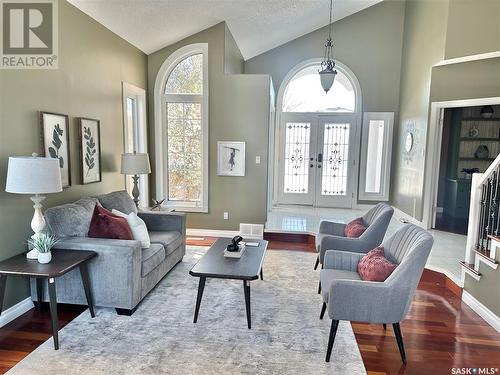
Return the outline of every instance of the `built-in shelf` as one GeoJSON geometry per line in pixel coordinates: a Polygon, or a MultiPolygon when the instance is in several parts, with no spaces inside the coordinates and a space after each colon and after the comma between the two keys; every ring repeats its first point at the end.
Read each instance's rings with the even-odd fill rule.
{"type": "Polygon", "coordinates": [[[483,138],[475,137],[477,138],[471,137],[463,137],[459,139],[462,141],[500,141],[500,138],[483,138]]]}
{"type": "Polygon", "coordinates": [[[492,161],[496,159],[494,158],[483,158],[465,157],[461,157],[457,158],[460,160],[471,161],[492,161]]]}

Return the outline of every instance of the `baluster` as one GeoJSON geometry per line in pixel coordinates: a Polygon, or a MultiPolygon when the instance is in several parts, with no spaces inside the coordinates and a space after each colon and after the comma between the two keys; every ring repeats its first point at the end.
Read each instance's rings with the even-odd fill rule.
{"type": "Polygon", "coordinates": [[[483,214],[483,233],[481,245],[481,250],[482,250],[486,249],[487,245],[488,227],[489,205],[490,195],[490,189],[491,179],[490,177],[484,185],[485,187],[485,198],[483,202],[482,203],[484,207],[483,214]]]}
{"type": "Polygon", "coordinates": [[[494,190],[496,183],[496,172],[494,172],[492,178],[488,180],[488,191],[489,189],[488,198],[489,198],[487,202],[488,207],[488,211],[486,231],[486,248],[489,248],[489,243],[490,239],[489,239],[488,235],[493,234],[493,230],[494,208],[494,190]]]}
{"type": "Polygon", "coordinates": [[[481,193],[480,208],[479,219],[478,234],[477,238],[476,249],[480,249],[482,248],[483,238],[483,213],[485,206],[484,208],[483,201],[484,203],[486,189],[484,183],[481,187],[481,193]]]}
{"type": "Polygon", "coordinates": [[[499,187],[500,177],[499,175],[500,171],[500,167],[499,167],[496,172],[496,184],[495,197],[494,206],[495,204],[494,210],[495,218],[496,220],[494,234],[497,235],[499,234],[500,226],[499,205],[500,198],[499,195],[499,187]]]}

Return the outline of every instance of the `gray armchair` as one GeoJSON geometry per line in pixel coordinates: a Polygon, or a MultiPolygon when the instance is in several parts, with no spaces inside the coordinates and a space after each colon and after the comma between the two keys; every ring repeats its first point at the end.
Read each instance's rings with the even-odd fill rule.
{"type": "Polygon", "coordinates": [[[393,214],[394,210],[390,205],[381,202],[376,205],[367,212],[362,218],[364,223],[367,228],[363,234],[357,238],[344,237],[344,229],[346,224],[327,221],[321,221],[319,231],[316,237],[316,243],[318,255],[314,269],[316,270],[319,264],[324,264],[324,259],[325,251],[330,250],[338,250],[361,253],[366,253],[376,247],[382,242],[393,214]]]}
{"type": "Polygon", "coordinates": [[[323,304],[320,316],[321,320],[327,310],[332,322],[326,358],[326,362],[329,362],[337,328],[340,320],[356,321],[383,324],[392,323],[402,360],[406,365],[406,357],[399,322],[403,320],[409,309],[416,289],[433,244],[433,237],[426,231],[421,228],[408,223],[382,244],[386,258],[392,262],[398,265],[391,275],[383,282],[362,281],[357,271],[357,264],[364,254],[333,250],[326,251],[324,267],[321,271],[321,276],[323,304]]]}

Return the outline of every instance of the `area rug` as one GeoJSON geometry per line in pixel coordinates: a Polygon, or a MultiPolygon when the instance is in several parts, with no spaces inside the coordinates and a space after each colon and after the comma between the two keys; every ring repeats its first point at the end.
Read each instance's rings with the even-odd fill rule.
{"type": "Polygon", "coordinates": [[[198,280],[188,274],[189,270],[206,251],[206,247],[190,246],[182,262],[173,269],[142,302],[132,317],[118,316],[113,309],[97,308],[96,318],[91,319],[87,309],[59,332],[60,350],[54,351],[52,338],[48,340],[13,368],[8,374],[232,374],[366,374],[353,332],[348,322],[340,322],[330,364],[324,362],[330,325],[330,319],[319,320],[321,299],[317,292],[319,271],[312,271],[316,254],[294,251],[268,251],[264,264],[264,281],[256,280],[251,283],[252,329],[247,328],[242,281],[208,279],[197,324],[192,323],[198,280]]]}

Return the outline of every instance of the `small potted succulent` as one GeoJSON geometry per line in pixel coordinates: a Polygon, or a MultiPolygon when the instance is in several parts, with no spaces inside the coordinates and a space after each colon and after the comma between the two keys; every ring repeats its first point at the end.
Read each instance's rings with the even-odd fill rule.
{"type": "Polygon", "coordinates": [[[60,240],[56,237],[45,233],[41,233],[33,239],[28,240],[28,243],[39,252],[38,257],[38,262],[42,264],[46,264],[50,262],[52,258],[51,249],[60,240]]]}

